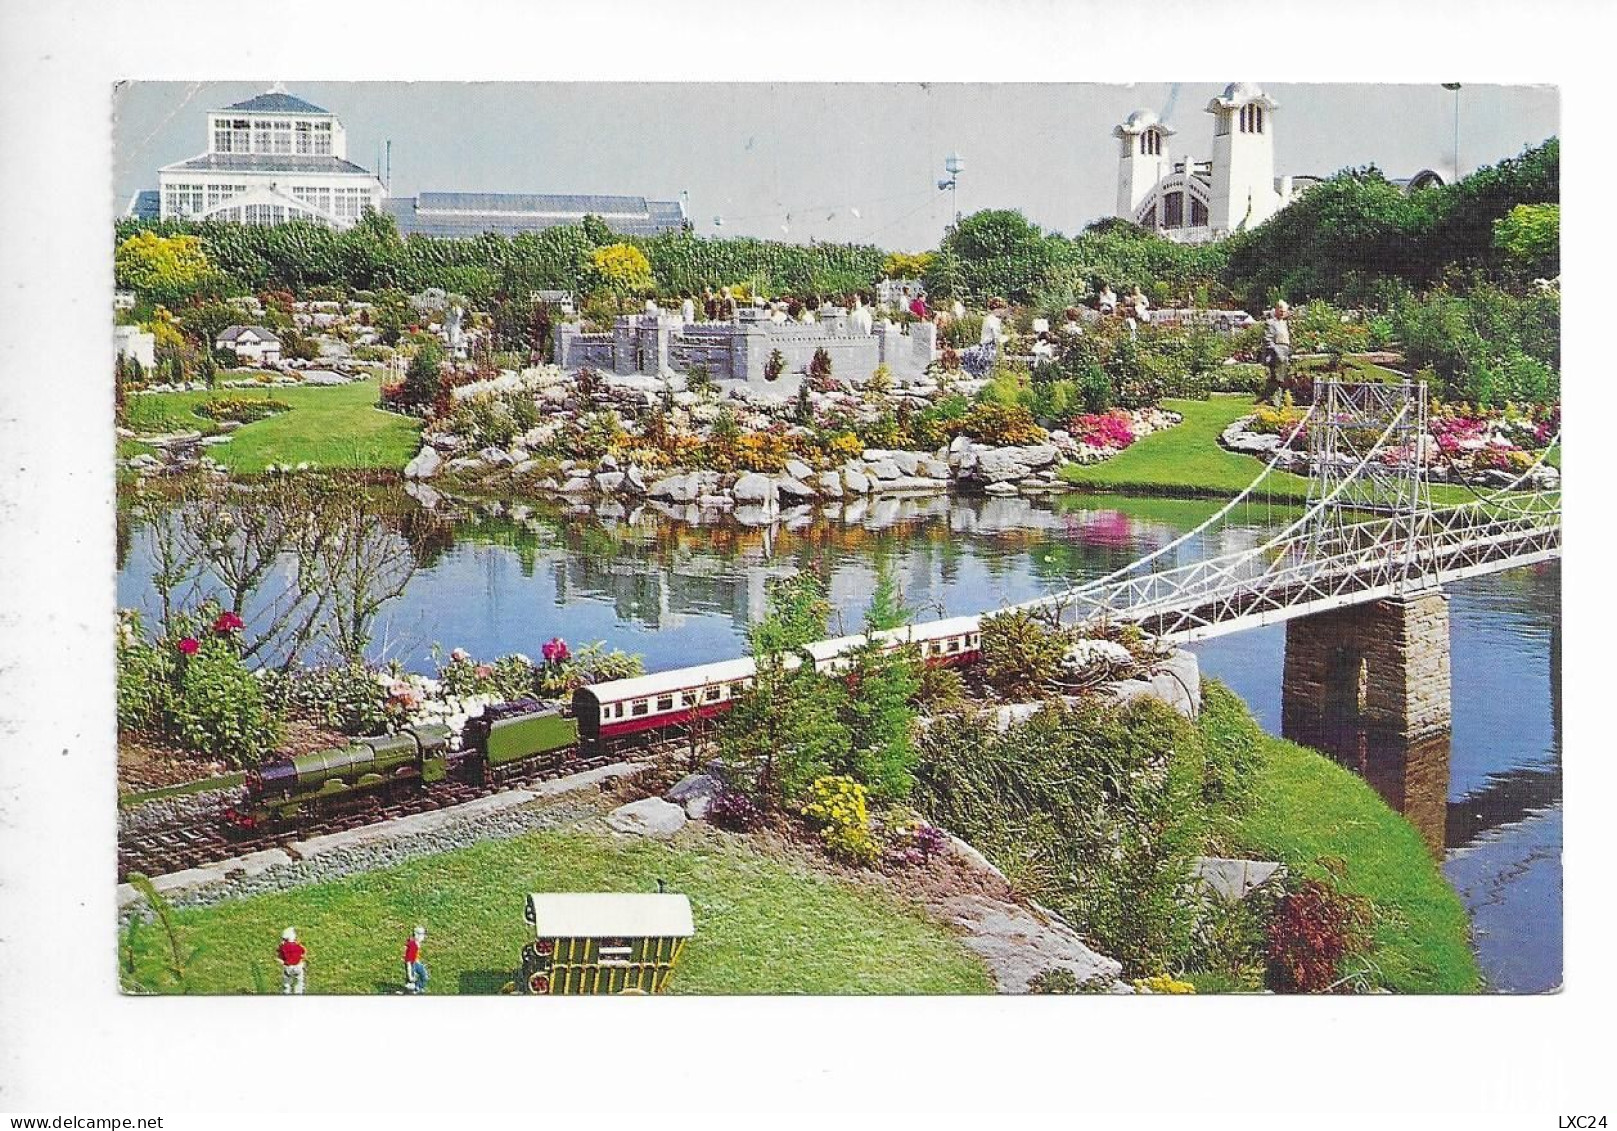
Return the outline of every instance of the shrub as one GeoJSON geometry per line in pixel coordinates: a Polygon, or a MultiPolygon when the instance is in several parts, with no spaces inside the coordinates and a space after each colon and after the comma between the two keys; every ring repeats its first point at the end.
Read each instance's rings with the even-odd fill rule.
{"type": "Polygon", "coordinates": [[[1193,983],[1177,980],[1166,974],[1160,974],[1151,977],[1135,979],[1132,984],[1138,992],[1149,994],[1164,994],[1177,995],[1192,994],[1196,992],[1193,983]]]}
{"type": "Polygon", "coordinates": [[[197,414],[216,421],[227,420],[249,423],[289,410],[291,405],[266,397],[257,397],[235,394],[228,394],[214,397],[195,406],[193,411],[197,414]]]}
{"type": "Polygon", "coordinates": [[[863,865],[873,865],[880,859],[881,849],[872,833],[866,789],[845,775],[817,777],[809,786],[807,802],[801,807],[803,815],[819,825],[821,839],[831,855],[848,862],[863,865]]]}
{"type": "Polygon", "coordinates": [[[361,663],[350,663],[280,672],[268,671],[262,680],[266,705],[278,712],[296,711],[321,720],[324,724],[349,735],[376,734],[386,729],[390,720],[387,710],[387,693],[374,670],[361,663]]]}
{"type": "Polygon", "coordinates": [[[982,443],[996,446],[1037,444],[1045,440],[1048,435],[1045,430],[1039,427],[1028,409],[1019,405],[1007,405],[979,402],[971,407],[959,424],[958,431],[982,443]]]}
{"type": "Polygon", "coordinates": [[[1323,993],[1339,987],[1343,961],[1370,945],[1371,909],[1367,899],[1343,892],[1329,879],[1305,879],[1280,900],[1268,930],[1269,981],[1273,990],[1290,993],[1323,993]]]}
{"type": "Polygon", "coordinates": [[[922,734],[923,758],[917,770],[916,806],[932,820],[974,843],[1023,891],[1067,917],[1091,944],[1120,960],[1131,975],[1143,977],[1168,969],[1180,969],[1191,952],[1200,903],[1190,872],[1191,859],[1202,847],[1205,824],[1200,788],[1203,775],[1200,738],[1193,726],[1160,701],[1143,697],[1122,707],[1086,702],[1074,708],[1054,704],[1000,734],[987,714],[953,713],[936,718],[922,734]]]}
{"type": "Polygon", "coordinates": [[[1038,696],[1059,670],[1067,645],[1065,635],[1050,627],[1028,610],[1015,610],[983,618],[981,625],[981,645],[985,677],[994,689],[1010,699],[1026,699],[1038,696]]]}
{"type": "Polygon", "coordinates": [[[261,686],[240,659],[233,641],[211,633],[199,639],[185,636],[174,645],[181,654],[177,691],[168,708],[168,731],[189,750],[216,757],[237,768],[255,765],[281,741],[280,722],[266,707],[261,686]]]}
{"type": "Polygon", "coordinates": [[[121,730],[158,729],[162,724],[171,699],[176,654],[173,650],[151,644],[142,637],[138,613],[129,610],[120,613],[117,649],[117,702],[118,724],[121,730]]]}
{"type": "Polygon", "coordinates": [[[1062,967],[1053,967],[1041,971],[1028,980],[1028,992],[1033,994],[1066,995],[1079,994],[1081,983],[1075,974],[1069,969],[1062,967]]]}
{"type": "Polygon", "coordinates": [[[744,792],[726,788],[714,798],[708,810],[707,819],[716,826],[734,831],[750,831],[759,827],[762,822],[762,813],[753,801],[744,792]]]}
{"type": "Polygon", "coordinates": [[[817,348],[811,360],[808,370],[808,381],[812,390],[816,392],[830,392],[835,390],[835,382],[832,375],[832,363],[829,353],[823,348],[817,348]]]}
{"type": "Polygon", "coordinates": [[[786,362],[784,355],[779,349],[773,349],[766,363],[764,373],[765,380],[771,382],[777,381],[784,373],[786,362]]]}

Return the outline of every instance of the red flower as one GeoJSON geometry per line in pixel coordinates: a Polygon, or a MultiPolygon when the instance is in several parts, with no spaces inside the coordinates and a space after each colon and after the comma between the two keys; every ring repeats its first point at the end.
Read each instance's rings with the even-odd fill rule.
{"type": "Polygon", "coordinates": [[[223,635],[243,629],[245,624],[237,614],[228,611],[221,614],[215,621],[212,626],[213,631],[218,634],[223,635]]]}
{"type": "Polygon", "coordinates": [[[196,654],[201,646],[195,638],[187,637],[178,642],[177,647],[180,652],[188,656],[196,654]]]}

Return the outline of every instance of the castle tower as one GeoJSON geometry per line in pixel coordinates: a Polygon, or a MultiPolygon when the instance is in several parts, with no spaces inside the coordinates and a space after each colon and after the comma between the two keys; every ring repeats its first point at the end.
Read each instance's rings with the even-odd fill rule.
{"type": "Polygon", "coordinates": [[[1166,139],[1177,131],[1159,122],[1155,112],[1145,109],[1132,112],[1126,121],[1114,129],[1113,136],[1121,142],[1116,215],[1134,222],[1138,209],[1158,183],[1172,168],[1166,139]]]}
{"type": "Polygon", "coordinates": [[[1284,203],[1274,184],[1274,112],[1279,105],[1253,83],[1230,83],[1221,95],[1211,100],[1205,110],[1215,117],[1209,226],[1218,234],[1255,227],[1274,214],[1284,203]]]}

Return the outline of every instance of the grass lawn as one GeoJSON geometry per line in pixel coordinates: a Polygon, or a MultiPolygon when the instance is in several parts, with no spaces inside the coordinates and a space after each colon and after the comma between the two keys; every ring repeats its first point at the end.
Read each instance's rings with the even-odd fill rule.
{"type": "MultiPolygon", "coordinates": [[[[1088,466],[1067,465],[1060,470],[1063,481],[1094,491],[1127,494],[1160,494],[1227,499],[1239,493],[1256,478],[1263,465],[1253,457],[1227,451],[1218,445],[1218,435],[1233,421],[1254,411],[1252,397],[1242,394],[1219,394],[1206,401],[1168,399],[1162,406],[1185,416],[1181,424],[1146,437],[1105,462],[1088,466]]],[[[1307,497],[1307,481],[1295,475],[1277,472],[1271,479],[1273,497],[1301,501],[1307,497]]]]}
{"type": "MultiPolygon", "coordinates": [[[[400,954],[409,928],[423,922],[430,932],[425,952],[433,994],[495,994],[513,975],[529,931],[521,916],[529,891],[655,891],[658,878],[691,898],[697,930],[668,986],[671,993],[991,993],[994,985],[984,965],[945,927],[880,892],[759,853],[738,838],[693,825],[671,845],[571,831],[545,831],[506,841],[491,841],[334,882],[176,913],[184,946],[202,948],[189,970],[192,993],[279,992],[279,968],[274,955],[282,929],[293,924],[308,949],[308,988],[311,993],[372,994],[395,991],[402,979],[400,954]]],[[[174,993],[159,960],[166,943],[156,926],[142,931],[137,968],[145,983],[174,993]]]]}
{"type": "MultiPolygon", "coordinates": [[[[1253,399],[1245,394],[1215,394],[1207,401],[1169,399],[1162,401],[1163,407],[1183,414],[1180,425],[1151,434],[1102,463],[1087,466],[1065,465],[1060,472],[1062,480],[1089,492],[1229,500],[1246,488],[1265,466],[1257,457],[1228,451],[1220,446],[1217,439],[1226,426],[1255,409],[1253,399]]],[[[1298,475],[1275,471],[1266,498],[1300,503],[1306,501],[1308,481],[1298,475]]],[[[1435,504],[1472,503],[1478,495],[1462,485],[1432,484],[1429,491],[1435,504]]]]}
{"type": "Polygon", "coordinates": [[[324,468],[401,469],[417,451],[420,421],[375,408],[380,393],[377,380],[368,379],[341,386],[237,389],[130,396],[127,401],[126,427],[144,433],[199,430],[205,433],[216,430],[210,420],[194,413],[195,406],[217,395],[257,397],[285,402],[291,410],[239,428],[229,442],[208,448],[206,454],[235,473],[261,473],[270,464],[317,463],[324,468]]]}
{"type": "Polygon", "coordinates": [[[1294,874],[1318,874],[1317,859],[1333,856],[1346,863],[1343,887],[1371,899],[1377,912],[1376,947],[1371,957],[1380,969],[1380,983],[1393,991],[1409,993],[1456,993],[1480,991],[1482,981],[1470,947],[1468,915],[1414,826],[1392,811],[1364,780],[1311,749],[1265,736],[1253,810],[1244,816],[1234,833],[1237,843],[1258,858],[1282,860],[1294,874]]]}

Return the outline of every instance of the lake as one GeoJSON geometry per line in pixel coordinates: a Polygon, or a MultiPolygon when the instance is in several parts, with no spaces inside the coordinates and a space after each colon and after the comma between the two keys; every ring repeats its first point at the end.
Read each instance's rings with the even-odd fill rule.
{"type": "MultiPolygon", "coordinates": [[[[435,652],[462,646],[480,660],[518,651],[537,657],[542,642],[558,635],[575,646],[596,641],[642,655],[649,671],[733,657],[742,653],[747,628],[763,613],[769,578],[809,568],[825,577],[841,630],[855,631],[880,570],[890,571],[921,618],[980,612],[1046,594],[1066,583],[1098,577],[1175,540],[1216,508],[1208,503],[1061,495],[1047,499],[883,499],[851,508],[837,521],[796,514],[775,527],[685,524],[646,508],[612,517],[520,502],[443,500],[429,513],[400,497],[393,500],[427,548],[401,594],[378,616],[371,657],[431,673],[435,652]]],[[[1454,715],[1443,798],[1431,797],[1444,871],[1472,914],[1476,950],[1490,989],[1535,993],[1561,984],[1561,760],[1559,714],[1560,568],[1558,562],[1465,581],[1449,588],[1454,715]]],[[[1206,672],[1230,684],[1269,731],[1279,734],[1284,627],[1258,628],[1194,646],[1206,672]]],[[[118,604],[157,614],[150,515],[121,519],[118,604]]],[[[1183,553],[1224,552],[1255,543],[1264,528],[1256,523],[1219,530],[1215,547],[1187,546],[1183,553]]]]}

